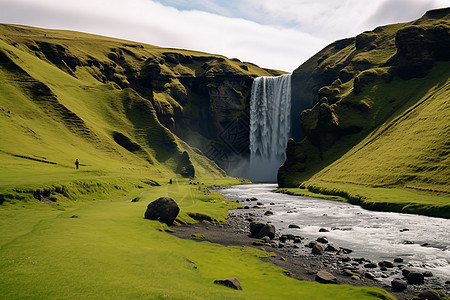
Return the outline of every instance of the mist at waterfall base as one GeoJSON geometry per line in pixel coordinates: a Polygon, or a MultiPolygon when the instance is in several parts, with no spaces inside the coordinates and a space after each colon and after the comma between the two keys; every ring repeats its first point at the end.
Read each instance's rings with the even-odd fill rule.
{"type": "Polygon", "coordinates": [[[260,77],[255,79],[252,86],[250,104],[250,161],[242,165],[245,169],[242,174],[254,182],[276,182],[278,169],[283,163],[285,159],[285,151],[288,140],[290,138],[291,118],[291,74],[274,77],[260,77]]]}

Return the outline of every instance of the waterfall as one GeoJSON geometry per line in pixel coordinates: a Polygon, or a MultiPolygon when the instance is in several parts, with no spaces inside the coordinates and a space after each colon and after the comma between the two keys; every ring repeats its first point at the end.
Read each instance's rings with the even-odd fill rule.
{"type": "Polygon", "coordinates": [[[291,103],[291,74],[274,77],[260,77],[255,79],[252,86],[250,104],[250,164],[249,177],[254,181],[276,181],[277,171],[285,159],[285,149],[290,135],[291,119],[290,121],[291,103]]]}

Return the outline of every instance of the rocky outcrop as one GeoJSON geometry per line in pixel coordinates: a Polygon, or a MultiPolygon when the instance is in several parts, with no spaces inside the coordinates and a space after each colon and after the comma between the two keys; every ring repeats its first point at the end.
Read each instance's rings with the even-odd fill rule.
{"type": "MultiPolygon", "coordinates": [[[[450,24],[449,20],[450,8],[428,11],[422,18],[412,22],[378,27],[373,30],[362,33],[356,37],[338,41],[331,44],[312,57],[292,73],[292,103],[303,103],[311,106],[296,107],[297,111],[292,115],[300,117],[300,128],[294,126],[293,131],[294,140],[289,141],[286,151],[286,160],[279,170],[278,181],[280,187],[296,187],[311,176],[343,155],[371,132],[375,128],[384,122],[406,103],[411,100],[411,95],[395,92],[394,81],[422,78],[426,82],[428,74],[433,67],[450,60],[450,24]]],[[[407,88],[419,87],[424,84],[417,80],[407,88]]],[[[440,79],[434,79],[437,85],[440,79]]]]}
{"type": "Polygon", "coordinates": [[[182,154],[178,163],[177,169],[177,173],[178,173],[184,177],[189,178],[194,178],[195,176],[195,169],[190,159],[189,155],[187,151],[184,151],[182,154]]]}

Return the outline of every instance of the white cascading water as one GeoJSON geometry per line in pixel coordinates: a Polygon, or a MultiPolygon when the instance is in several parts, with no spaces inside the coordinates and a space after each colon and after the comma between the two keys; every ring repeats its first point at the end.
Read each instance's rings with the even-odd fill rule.
{"type": "Polygon", "coordinates": [[[276,178],[278,169],[285,160],[285,151],[288,140],[290,136],[290,130],[291,122],[290,118],[291,104],[291,74],[274,77],[260,77],[255,79],[252,86],[250,104],[250,167],[248,177],[254,181],[265,182],[276,182],[276,178]]]}

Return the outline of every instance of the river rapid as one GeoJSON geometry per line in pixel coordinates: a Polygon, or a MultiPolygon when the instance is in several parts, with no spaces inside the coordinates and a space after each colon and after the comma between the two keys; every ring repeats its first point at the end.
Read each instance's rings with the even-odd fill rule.
{"type": "MultiPolygon", "coordinates": [[[[396,258],[403,258],[403,264],[419,269],[430,271],[444,282],[450,280],[450,220],[409,214],[369,211],[358,206],[340,202],[307,197],[292,196],[272,192],[277,188],[277,184],[251,184],[232,187],[218,191],[230,200],[237,200],[244,205],[254,206],[257,202],[249,202],[245,200],[253,197],[265,207],[264,211],[271,210],[273,215],[260,215],[264,221],[270,222],[276,227],[278,235],[285,234],[294,234],[311,241],[321,236],[326,236],[330,243],[337,247],[347,248],[354,251],[348,256],[369,259],[374,262],[386,260],[392,261],[396,258]],[[296,224],[301,228],[287,228],[291,224],[296,224]],[[322,228],[329,230],[329,232],[318,232],[322,228]]],[[[247,210],[235,210],[236,214],[247,210]]]]}

